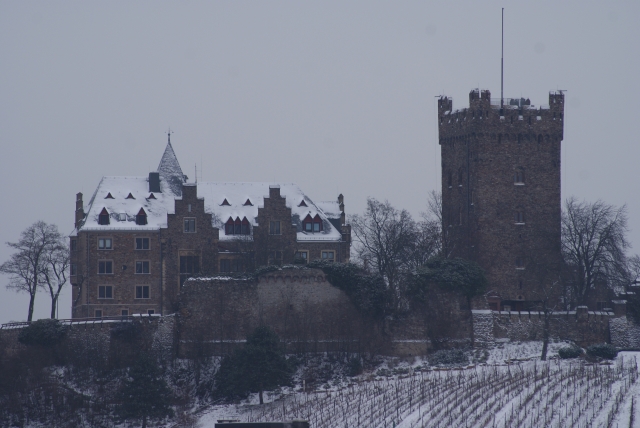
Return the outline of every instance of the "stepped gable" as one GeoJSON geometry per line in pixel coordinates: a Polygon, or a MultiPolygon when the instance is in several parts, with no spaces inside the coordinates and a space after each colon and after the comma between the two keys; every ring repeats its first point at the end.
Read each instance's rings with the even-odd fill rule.
{"type": "Polygon", "coordinates": [[[170,137],[157,170],[161,178],[169,187],[172,193],[177,196],[181,196],[182,184],[186,182],[186,177],[183,173],[177,158],[170,142],[170,137]]]}

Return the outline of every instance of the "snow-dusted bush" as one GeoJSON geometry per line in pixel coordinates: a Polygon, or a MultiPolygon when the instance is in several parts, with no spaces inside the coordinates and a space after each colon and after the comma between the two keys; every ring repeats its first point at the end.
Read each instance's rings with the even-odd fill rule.
{"type": "Polygon", "coordinates": [[[587,355],[594,357],[598,357],[606,359],[615,359],[617,355],[618,351],[615,347],[610,344],[605,343],[601,344],[593,345],[587,348],[587,355]]]}
{"type": "Polygon", "coordinates": [[[566,346],[561,348],[558,350],[558,354],[560,358],[565,359],[576,358],[582,355],[583,351],[581,348],[575,345],[569,345],[571,346],[566,346]]]}
{"type": "Polygon", "coordinates": [[[68,327],[62,324],[57,319],[42,319],[31,323],[30,325],[22,329],[19,334],[18,339],[19,342],[27,345],[52,346],[59,342],[66,334],[68,327]]]}
{"type": "Polygon", "coordinates": [[[463,365],[468,363],[469,358],[466,352],[460,349],[453,349],[449,350],[441,350],[436,352],[428,357],[429,364],[433,366],[442,365],[446,366],[459,365],[463,365]]]}

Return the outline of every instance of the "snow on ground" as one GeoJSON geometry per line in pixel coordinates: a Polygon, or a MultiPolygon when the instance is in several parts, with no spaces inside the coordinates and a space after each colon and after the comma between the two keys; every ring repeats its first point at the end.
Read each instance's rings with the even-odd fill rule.
{"type": "Polygon", "coordinates": [[[240,404],[209,407],[198,422],[202,428],[213,427],[218,419],[235,419],[249,422],[300,419],[308,419],[314,428],[327,427],[517,427],[615,427],[640,426],[640,411],[639,352],[621,352],[614,362],[590,362],[583,359],[559,360],[556,352],[564,343],[550,343],[549,361],[540,361],[541,342],[499,343],[492,349],[471,351],[470,364],[460,367],[429,367],[426,359],[414,358],[407,360],[385,358],[374,368],[357,377],[332,380],[316,390],[303,393],[299,387],[267,395],[267,404],[259,405],[255,396],[240,404]]]}

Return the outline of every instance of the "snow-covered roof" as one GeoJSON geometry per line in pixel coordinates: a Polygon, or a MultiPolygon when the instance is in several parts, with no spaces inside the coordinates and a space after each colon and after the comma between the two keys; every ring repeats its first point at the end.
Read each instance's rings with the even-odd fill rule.
{"type": "Polygon", "coordinates": [[[162,192],[149,192],[148,177],[121,177],[109,176],[103,177],[85,210],[86,214],[84,225],[79,229],[84,230],[124,230],[128,229],[143,230],[156,230],[162,227],[166,227],[167,219],[167,213],[174,213],[174,201],[177,195],[173,192],[171,186],[161,177],[160,182],[162,192]],[[99,215],[104,208],[110,215],[110,225],[102,225],[98,223],[99,215]],[[135,221],[137,215],[142,207],[147,215],[147,225],[137,225],[135,221]],[[150,198],[151,194],[155,198],[150,198]]]}
{"type": "Polygon", "coordinates": [[[339,203],[336,199],[336,201],[322,201],[316,202],[316,206],[322,211],[323,211],[328,218],[333,219],[339,219],[341,215],[340,206],[339,208],[339,203]]]}
{"type": "MultiPolygon", "coordinates": [[[[328,215],[293,183],[210,182],[201,182],[196,185],[198,198],[204,198],[206,212],[212,214],[214,227],[220,228],[220,241],[237,239],[237,235],[225,236],[224,223],[229,219],[246,218],[253,226],[257,226],[258,208],[264,205],[263,197],[269,197],[269,186],[279,186],[281,195],[286,197],[286,205],[292,209],[292,223],[297,226],[297,240],[302,241],[341,241],[341,234],[328,220],[339,216],[339,211],[328,202],[321,205],[331,207],[333,212],[328,215]],[[323,231],[314,233],[302,231],[302,222],[308,214],[313,218],[317,215],[323,220],[323,231]],[[222,205],[226,199],[228,205],[222,205]]],[[[150,198],[148,177],[103,177],[88,205],[84,224],[80,230],[156,230],[162,227],[167,227],[167,213],[174,213],[174,200],[180,197],[181,193],[175,194],[172,185],[161,176],[160,182],[162,192],[153,193],[154,198],[150,198]],[[147,225],[136,225],[135,218],[142,207],[147,215],[147,225]],[[104,208],[110,215],[110,225],[99,225],[99,215],[104,208]]]]}
{"type": "Polygon", "coordinates": [[[186,182],[186,177],[183,173],[169,139],[167,146],[159,164],[157,171],[159,174],[171,188],[172,192],[177,195],[181,195],[181,185],[186,182]]]}
{"type": "Polygon", "coordinates": [[[242,182],[199,182],[197,192],[198,198],[204,198],[205,204],[205,210],[213,215],[214,226],[220,228],[220,241],[237,239],[237,235],[226,236],[223,225],[229,218],[241,220],[245,218],[254,226],[258,225],[257,220],[258,208],[263,206],[263,198],[269,197],[269,187],[279,186],[281,196],[286,197],[286,204],[292,211],[292,223],[297,226],[297,241],[341,241],[341,233],[329,221],[332,216],[325,213],[320,206],[312,201],[295,183],[242,182]],[[309,233],[302,230],[302,222],[309,215],[313,218],[318,214],[324,223],[322,232],[309,233]],[[226,199],[228,204],[223,204],[226,199]]]}
{"type": "MultiPolygon", "coordinates": [[[[149,177],[103,177],[85,210],[86,217],[79,230],[154,230],[167,227],[167,214],[174,213],[174,200],[182,196],[182,185],[186,183],[187,178],[183,173],[169,139],[158,168],[161,192],[149,192],[149,177]],[[136,216],[142,208],[147,216],[147,225],[136,225],[136,216]],[[109,213],[110,221],[108,225],[99,225],[99,215],[104,210],[109,213]]],[[[286,197],[286,205],[292,209],[292,224],[296,224],[298,241],[341,241],[341,233],[330,221],[341,217],[338,202],[324,202],[316,204],[302,192],[298,186],[292,183],[209,182],[199,182],[196,195],[205,200],[205,212],[212,214],[213,226],[220,229],[220,241],[236,240],[238,235],[226,236],[224,225],[229,218],[242,220],[246,218],[253,226],[257,226],[258,208],[263,206],[263,198],[268,197],[270,187],[279,187],[281,196],[286,197]],[[318,214],[323,224],[322,232],[303,232],[302,222],[308,214],[313,218],[318,214]]]]}

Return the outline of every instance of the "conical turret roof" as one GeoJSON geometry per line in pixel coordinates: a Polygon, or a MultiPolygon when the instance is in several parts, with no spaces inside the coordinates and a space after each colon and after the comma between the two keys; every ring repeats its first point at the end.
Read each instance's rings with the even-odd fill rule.
{"type": "Polygon", "coordinates": [[[169,186],[172,192],[177,195],[181,195],[182,184],[186,182],[186,177],[183,173],[172,146],[169,137],[169,140],[157,170],[160,176],[169,186]]]}

